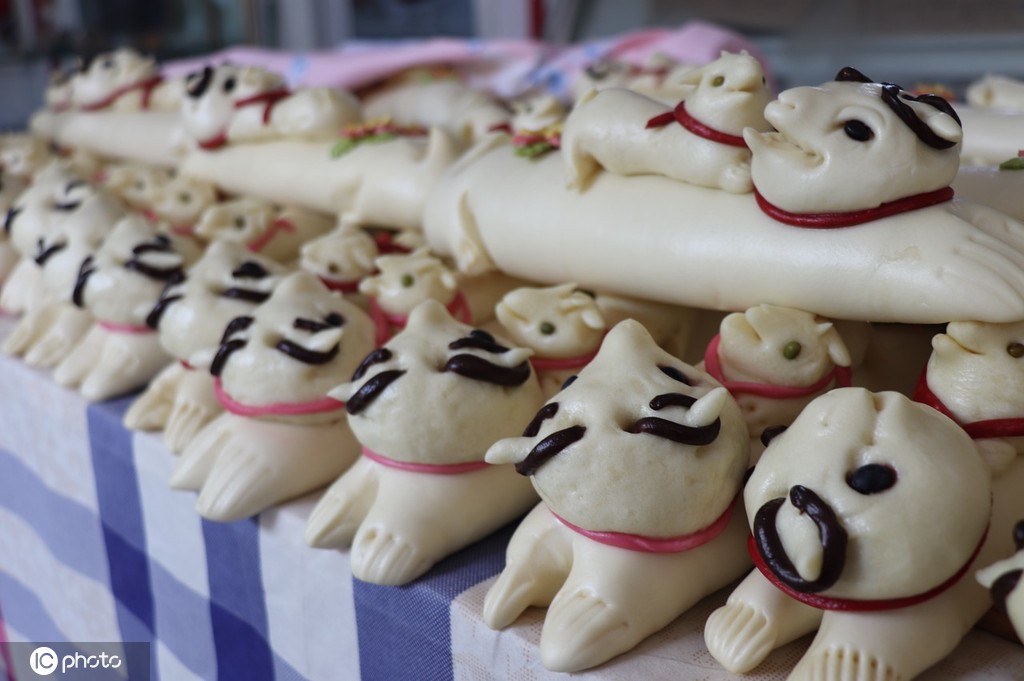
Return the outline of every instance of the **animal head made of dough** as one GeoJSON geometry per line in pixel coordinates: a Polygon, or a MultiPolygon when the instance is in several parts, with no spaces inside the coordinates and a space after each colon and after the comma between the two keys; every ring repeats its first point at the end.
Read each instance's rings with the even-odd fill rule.
{"type": "Polygon", "coordinates": [[[159,75],[159,67],[153,58],[144,56],[130,48],[120,48],[109,52],[99,54],[82,64],[78,72],[71,80],[73,106],[80,108],[97,108],[108,103],[110,99],[126,88],[140,84],[159,75]]]}
{"type": "Polygon", "coordinates": [[[699,121],[720,131],[733,135],[740,135],[748,127],[758,131],[770,130],[771,126],[765,121],[764,110],[771,98],[763,68],[759,61],[745,51],[733,53],[723,51],[719,58],[701,67],[689,70],[675,78],[679,87],[692,88],[685,96],[687,113],[699,121]]]}
{"type": "Polygon", "coordinates": [[[277,91],[283,91],[287,88],[283,76],[255,66],[244,66],[228,63],[217,66],[207,66],[186,78],[186,93],[181,109],[183,126],[187,133],[197,140],[208,140],[225,133],[236,112],[238,103],[277,91]]]}
{"type": "Polygon", "coordinates": [[[681,82],[692,69],[699,68],[696,64],[682,63],[662,53],[654,53],[643,64],[634,64],[619,60],[608,58],[592,63],[580,73],[574,86],[575,99],[578,100],[592,90],[599,90],[612,87],[625,88],[666,103],[675,104],[692,90],[693,84],[681,82]]]}
{"type": "Polygon", "coordinates": [[[1017,552],[1010,557],[983,568],[975,574],[981,584],[990,590],[993,600],[995,609],[1008,615],[1019,638],[1024,642],[1024,589],[1021,584],[1021,577],[1024,572],[1024,519],[1015,524],[1013,534],[1017,552]]]}
{"type": "MultiPolygon", "coordinates": [[[[314,276],[305,272],[294,272],[279,283],[268,300],[259,306],[250,314],[231,321],[225,330],[219,350],[210,367],[211,372],[221,379],[223,392],[236,402],[251,407],[267,407],[278,403],[311,404],[326,400],[329,390],[346,380],[374,345],[374,326],[367,314],[337,293],[330,291],[314,276]]],[[[295,416],[284,414],[269,414],[270,419],[308,423],[331,422],[344,417],[344,410],[338,409],[295,416]]]]}
{"type": "Polygon", "coordinates": [[[968,104],[975,107],[997,110],[1008,113],[1024,113],[1024,81],[994,74],[987,74],[982,78],[970,84],[966,91],[966,99],[968,104]]]}
{"type": "Polygon", "coordinates": [[[128,206],[137,210],[143,210],[150,209],[155,203],[159,194],[159,190],[171,181],[172,175],[168,170],[137,163],[122,163],[109,165],[104,171],[102,183],[105,187],[123,200],[128,206]]]}
{"type": "Polygon", "coordinates": [[[242,197],[221,202],[211,205],[204,210],[195,225],[196,235],[208,241],[221,240],[228,240],[243,244],[253,241],[266,232],[277,216],[278,210],[273,203],[256,198],[242,197]]]}
{"type": "Polygon", "coordinates": [[[4,136],[0,142],[0,165],[5,173],[29,180],[45,165],[53,161],[55,156],[47,141],[34,135],[26,134],[13,134],[4,136]]]}
{"type": "Polygon", "coordinates": [[[895,85],[871,82],[853,69],[845,68],[837,76],[837,80],[815,87],[799,87],[784,91],[764,109],[764,116],[776,131],[761,133],[748,129],[743,135],[753,154],[751,170],[754,185],[766,201],[786,211],[797,213],[845,212],[874,208],[884,203],[946,188],[957,174],[962,129],[958,116],[943,98],[933,95],[913,96],[895,85]]]}
{"type": "Polygon", "coordinates": [[[69,184],[83,182],[82,177],[63,164],[53,163],[36,177],[34,181],[19,193],[9,207],[4,216],[3,231],[14,247],[23,257],[35,257],[38,242],[49,230],[54,219],[61,211],[54,210],[56,198],[69,184]]]}
{"type": "Polygon", "coordinates": [[[260,304],[267,300],[276,286],[287,274],[286,268],[272,260],[250,252],[242,244],[226,241],[215,241],[206,248],[201,258],[187,270],[182,280],[169,283],[161,293],[160,298],[147,316],[146,325],[159,330],[161,346],[176,358],[190,362],[196,353],[205,351],[210,359],[218,348],[225,328],[232,319],[250,314],[260,304]]]}
{"type": "Polygon", "coordinates": [[[949,322],[944,333],[937,334],[932,340],[932,353],[927,365],[927,383],[929,388],[961,423],[1000,418],[1019,418],[1024,416],[1024,391],[1020,390],[1024,382],[1024,322],[998,323],[971,322],[949,322]]]}
{"type": "Polygon", "coordinates": [[[376,272],[375,262],[380,253],[376,242],[370,235],[358,227],[341,225],[330,232],[303,245],[300,252],[300,267],[316,275],[329,286],[340,288],[351,286],[357,286],[360,281],[376,272]]]}
{"type": "Polygon", "coordinates": [[[359,286],[359,292],[375,298],[381,309],[391,315],[407,315],[424,300],[436,300],[446,305],[452,302],[456,295],[458,283],[455,273],[425,247],[408,254],[386,255],[378,257],[374,262],[378,273],[362,280],[359,286]]]}
{"type": "Polygon", "coordinates": [[[530,350],[510,345],[487,332],[456,321],[439,301],[427,300],[414,309],[404,330],[365,358],[348,383],[340,386],[331,394],[347,402],[350,426],[361,443],[379,454],[400,461],[435,464],[449,464],[480,461],[488,447],[498,438],[511,436],[526,424],[543,401],[540,385],[529,362],[530,350]]]}
{"type": "Polygon", "coordinates": [[[840,388],[811,401],[789,428],[771,441],[746,484],[743,496],[756,547],[773,576],[795,593],[835,599],[880,600],[918,596],[940,586],[958,574],[969,563],[987,531],[991,509],[991,481],[989,469],[964,431],[936,410],[894,392],[873,393],[861,388],[840,388]]]}
{"type": "Polygon", "coordinates": [[[184,272],[199,257],[200,249],[193,240],[166,234],[139,214],[130,214],[118,221],[95,253],[81,262],[72,296],[73,303],[87,309],[99,321],[142,328],[150,311],[159,298],[164,287],[183,276],[184,272]]]}
{"type": "Polygon", "coordinates": [[[686,535],[708,527],[726,511],[740,489],[748,460],[748,434],[737,404],[713,378],[660,349],[640,323],[629,319],[616,325],[606,337],[596,357],[538,412],[521,437],[499,440],[486,454],[491,463],[515,463],[520,474],[531,475],[534,487],[551,510],[574,525],[593,531],[608,531],[664,538],[686,535]]]}
{"type": "Polygon", "coordinates": [[[730,380],[754,382],[780,386],[803,387],[814,385],[837,366],[848,367],[851,362],[849,351],[831,322],[805,311],[767,304],[762,304],[725,317],[720,326],[719,358],[724,375],[730,380]]]}
{"type": "Polygon", "coordinates": [[[511,291],[502,298],[495,308],[496,317],[513,341],[533,349],[539,357],[552,358],[578,357],[595,351],[607,331],[607,324],[594,296],[582,291],[573,283],[549,287],[524,287],[511,291]]]}
{"type": "Polygon", "coordinates": [[[216,203],[218,199],[217,189],[212,183],[186,176],[177,175],[165,183],[155,188],[150,209],[156,219],[167,223],[175,230],[181,229],[187,232],[191,232],[196,222],[205,210],[216,203]]]}

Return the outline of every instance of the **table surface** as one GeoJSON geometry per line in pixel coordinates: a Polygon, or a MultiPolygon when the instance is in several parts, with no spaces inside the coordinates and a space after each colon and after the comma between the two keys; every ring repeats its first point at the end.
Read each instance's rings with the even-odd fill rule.
{"type": "MultiPolygon", "coordinates": [[[[547,672],[539,662],[538,643],[545,610],[532,608],[508,629],[496,633],[481,622],[484,593],[504,564],[504,550],[515,524],[445,560],[413,584],[403,587],[379,587],[352,578],[347,552],[311,549],[303,542],[303,528],[319,492],[242,522],[218,523],[202,520],[194,511],[195,493],[171,490],[166,484],[175,461],[157,435],[132,433],[120,424],[131,397],[92,405],[14,358],[0,357],[0,652],[13,650],[3,641],[151,641],[153,679],[387,679],[531,680],[577,678],[600,681],[660,678],[768,681],[783,678],[810,641],[806,637],[775,652],[755,673],[741,677],[724,672],[705,650],[701,631],[706,615],[725,601],[727,590],[712,595],[632,651],[593,670],[570,675],[547,672]]],[[[974,630],[948,659],[919,677],[927,681],[1024,679],[1024,650],[1017,644],[974,630]]],[[[35,679],[26,662],[0,654],[0,679],[35,679]]],[[[15,322],[0,316],[0,340],[15,322]]]]}

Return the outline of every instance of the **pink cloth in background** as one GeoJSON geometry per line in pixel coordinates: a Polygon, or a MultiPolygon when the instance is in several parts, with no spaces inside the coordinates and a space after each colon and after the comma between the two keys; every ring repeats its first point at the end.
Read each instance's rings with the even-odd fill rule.
{"type": "Polygon", "coordinates": [[[234,47],[200,57],[169,62],[163,67],[166,75],[177,76],[201,69],[205,65],[226,61],[263,67],[282,74],[291,86],[317,87],[322,86],[357,89],[414,66],[437,64],[454,64],[465,72],[470,84],[486,88],[503,97],[513,97],[528,90],[542,88],[568,99],[577,76],[587,66],[603,58],[613,58],[641,65],[653,54],[660,53],[686,63],[705,63],[717,58],[722,50],[737,52],[744,49],[760,58],[757,48],[750,40],[734,32],[703,22],[690,22],[676,29],[645,29],[599,40],[563,47],[526,40],[481,40],[446,38],[404,41],[354,41],[334,50],[300,53],[253,47],[234,47]]]}

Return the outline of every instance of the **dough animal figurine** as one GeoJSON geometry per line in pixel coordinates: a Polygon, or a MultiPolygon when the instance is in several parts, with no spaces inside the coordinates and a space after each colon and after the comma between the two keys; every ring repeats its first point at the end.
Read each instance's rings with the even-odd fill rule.
{"type": "Polygon", "coordinates": [[[1024,224],[980,204],[954,199],[948,184],[958,172],[961,130],[952,110],[942,98],[910,94],[893,85],[873,84],[851,69],[843,69],[837,81],[785,91],[765,108],[765,119],[778,130],[763,134],[747,128],[744,138],[752,150],[751,177],[757,192],[738,195],[651,175],[595,174],[589,190],[578,192],[565,188],[562,161],[556,153],[523,160],[505,135],[496,135],[470,152],[444,175],[432,192],[423,217],[423,230],[433,251],[454,260],[460,272],[479,273],[491,268],[538,283],[561,283],[568,277],[585,287],[598,287],[628,296],[705,309],[743,310],[769,300],[831,318],[910,323],[944,323],[956,318],[1005,323],[1024,319],[1024,224]]]}
{"type": "Polygon", "coordinates": [[[580,100],[592,91],[613,88],[624,88],[668,104],[674,104],[688,95],[692,89],[692,83],[684,82],[688,73],[699,66],[680,62],[663,54],[657,53],[652,55],[642,64],[635,64],[613,59],[602,59],[590,65],[581,72],[574,87],[576,101],[580,100]]]}
{"type": "Polygon", "coordinates": [[[992,466],[998,469],[1003,468],[1024,450],[1024,397],[1019,389],[1024,376],[1024,322],[997,324],[973,322],[950,322],[945,331],[932,337],[932,353],[915,389],[914,398],[937,409],[961,425],[975,441],[992,466]]]}
{"type": "Polygon", "coordinates": [[[155,60],[143,56],[130,48],[121,48],[108,52],[99,54],[82,64],[70,80],[71,94],[70,101],[71,107],[82,111],[117,110],[122,111],[173,110],[180,106],[184,87],[183,81],[179,79],[163,79],[155,60]]]}
{"type": "Polygon", "coordinates": [[[760,452],[756,444],[765,428],[789,425],[809,402],[834,387],[851,386],[851,356],[839,333],[831,322],[801,310],[764,304],[725,317],[720,326],[720,333],[707,346],[703,368],[727,388],[737,401],[744,416],[755,453],[760,452]]]}
{"type": "Polygon", "coordinates": [[[229,240],[244,244],[251,252],[262,254],[281,263],[289,263],[297,259],[303,244],[328,232],[334,224],[334,219],[320,214],[294,207],[278,207],[269,202],[248,198],[240,198],[212,205],[203,212],[195,228],[196,235],[207,241],[218,240],[229,240]]]}
{"type": "Polygon", "coordinates": [[[12,175],[26,181],[31,181],[36,173],[55,160],[55,155],[46,140],[31,134],[8,134],[0,138],[0,166],[3,170],[5,176],[12,175]]]}
{"type": "Polygon", "coordinates": [[[839,388],[811,402],[786,431],[772,439],[745,486],[744,499],[751,531],[750,551],[757,567],[706,621],[705,638],[710,653],[729,671],[740,673],[752,670],[775,648],[816,629],[818,633],[788,678],[792,680],[851,681],[913,678],[950,653],[991,604],[987,593],[968,574],[976,564],[984,565],[1013,551],[1009,541],[1012,523],[1024,513],[1024,501],[1019,494],[1024,468],[1019,461],[996,479],[965,432],[950,419],[895,392],[872,393],[862,388],[839,388]]]}
{"type": "Polygon", "coordinates": [[[350,381],[330,393],[345,401],[351,427],[363,448],[361,458],[329,488],[311,515],[306,530],[306,542],[321,548],[350,548],[351,572],[359,579],[379,584],[401,585],[412,581],[444,557],[489,534],[526,511],[536,500],[529,483],[509,466],[491,466],[484,461],[484,453],[496,439],[511,435],[530,419],[543,400],[537,379],[528,362],[529,349],[507,346],[502,339],[454,320],[439,301],[427,300],[413,310],[405,329],[364,359],[350,381]]]}
{"type": "Polygon", "coordinates": [[[152,203],[145,212],[149,219],[165,223],[171,232],[180,236],[195,236],[195,225],[205,210],[216,204],[219,198],[217,189],[212,183],[178,174],[169,181],[154,188],[152,203]]]}
{"type": "Polygon", "coordinates": [[[540,641],[541,662],[550,670],[572,672],[598,665],[636,646],[706,596],[742,575],[750,566],[743,545],[746,532],[739,495],[748,460],[746,429],[736,403],[712,378],[662,351],[639,323],[627,319],[609,331],[595,359],[569,385],[542,407],[520,437],[498,441],[487,451],[487,462],[515,465],[517,472],[530,478],[542,501],[519,525],[508,547],[506,566],[486,596],[482,617],[493,628],[508,627],[530,606],[548,606],[540,641]]]}
{"type": "MultiPolygon", "coordinates": [[[[0,213],[6,215],[14,201],[26,188],[27,182],[19,177],[0,170],[0,213]]],[[[0,230],[0,287],[17,264],[20,254],[11,242],[7,230],[0,230]]]]}
{"type": "Polygon", "coordinates": [[[1014,527],[1013,536],[1017,551],[1012,557],[997,562],[978,571],[976,576],[980,584],[989,589],[996,609],[1008,615],[1019,638],[1024,642],[1024,589],[1018,588],[1021,576],[1024,572],[1024,521],[1019,521],[1014,527]]]}
{"type": "Polygon", "coordinates": [[[19,249],[29,247],[27,241],[34,237],[35,243],[23,257],[21,267],[30,268],[32,281],[22,280],[23,284],[35,288],[28,295],[24,314],[4,342],[4,351],[14,355],[23,355],[27,364],[40,367],[51,367],[67,355],[92,324],[92,316],[72,304],[72,295],[81,263],[87,257],[95,253],[125,211],[119,201],[107,192],[73,176],[63,176],[68,181],[60,185],[56,180],[62,173],[35,184],[20,197],[10,223],[14,240],[19,249]],[[42,189],[36,196],[34,188],[42,189]]]}
{"type": "Polygon", "coordinates": [[[329,88],[319,88],[290,91],[281,76],[257,67],[223,64],[217,67],[207,66],[187,77],[186,94],[181,109],[183,127],[201,149],[215,150],[227,144],[264,141],[277,138],[331,139],[346,125],[358,122],[361,118],[360,104],[351,94],[329,88]]]}
{"type": "Polygon", "coordinates": [[[973,107],[997,110],[1001,112],[1019,114],[1024,112],[1024,84],[1021,80],[993,74],[987,74],[982,78],[973,82],[966,89],[966,102],[973,107]]]}
{"type": "Polygon", "coordinates": [[[740,54],[723,53],[721,57],[705,66],[688,72],[686,82],[694,88],[674,109],[666,110],[662,103],[626,89],[607,89],[582,97],[566,121],[562,136],[562,154],[569,188],[586,189],[593,175],[600,169],[622,175],[655,174],[706,187],[719,188],[735,193],[746,193],[752,190],[750,171],[751,154],[743,137],[746,128],[761,131],[771,130],[762,113],[771,96],[760,63],[745,52],[740,54]]]}
{"type": "Polygon", "coordinates": [[[101,182],[103,186],[116,195],[132,209],[143,211],[150,210],[158,199],[160,190],[172,180],[172,173],[166,169],[135,163],[111,164],[105,168],[101,182]]]}
{"type": "Polygon", "coordinates": [[[495,306],[495,316],[513,342],[530,348],[535,354],[529,359],[539,378],[545,397],[550,397],[559,391],[565,380],[587,365],[595,356],[607,330],[608,326],[594,296],[582,291],[573,283],[549,287],[522,287],[509,292],[495,306]]]}
{"type": "Polygon", "coordinates": [[[373,325],[365,313],[303,271],[289,275],[276,287],[270,298],[251,313],[231,321],[224,333],[222,342],[208,369],[214,377],[216,397],[226,411],[203,428],[183,451],[170,480],[173,488],[199,490],[196,511],[210,520],[229,521],[257,514],[270,507],[323,486],[340,476],[359,454],[359,447],[346,422],[345,404],[327,395],[330,389],[347,378],[373,346],[373,325]]]}
{"type": "Polygon", "coordinates": [[[219,346],[225,329],[231,320],[250,314],[255,307],[269,298],[274,287],[285,275],[285,267],[270,259],[250,252],[240,243],[218,240],[209,245],[202,256],[187,272],[182,281],[169,281],[156,304],[146,318],[146,324],[159,332],[159,344],[174,360],[151,383],[124,415],[125,427],[135,430],[163,430],[163,440],[171,452],[181,453],[202,427],[223,411],[215,396],[213,377],[208,371],[196,369],[191,362],[208,365],[219,346]]]}
{"type": "Polygon", "coordinates": [[[419,126],[425,128],[441,128],[454,140],[464,147],[480,140],[494,129],[508,123],[511,115],[506,107],[482,91],[471,88],[455,78],[445,78],[424,82],[409,82],[385,89],[368,97],[363,103],[365,116],[368,120],[386,118],[401,126],[419,126]]]}
{"type": "Polygon", "coordinates": [[[523,130],[540,130],[563,123],[568,113],[564,104],[559,98],[551,94],[545,93],[523,98],[512,102],[510,106],[512,110],[510,128],[512,132],[523,130]]]}
{"type": "Polygon", "coordinates": [[[377,327],[378,345],[382,345],[395,330],[403,328],[411,311],[424,300],[431,299],[441,302],[455,318],[464,323],[481,324],[493,318],[495,305],[505,293],[521,283],[503,275],[491,274],[474,278],[470,281],[461,278],[425,247],[408,254],[379,256],[375,261],[377,274],[364,278],[359,285],[359,291],[369,297],[371,314],[377,327]]]}
{"type": "Polygon", "coordinates": [[[340,291],[362,307],[369,307],[366,299],[358,290],[360,281],[377,272],[375,262],[380,253],[377,243],[370,235],[360,228],[340,225],[332,231],[303,245],[300,252],[300,268],[314,274],[330,289],[340,291]]]}
{"type": "Polygon", "coordinates": [[[185,238],[166,235],[140,215],[133,213],[116,224],[94,256],[87,256],[81,263],[73,289],[72,300],[76,306],[87,310],[95,320],[91,328],[54,370],[54,380],[63,386],[77,388],[86,399],[94,402],[107,399],[144,387],[171,359],[161,347],[156,333],[144,322],[168,282],[176,280],[199,255],[197,243],[185,238]]]}

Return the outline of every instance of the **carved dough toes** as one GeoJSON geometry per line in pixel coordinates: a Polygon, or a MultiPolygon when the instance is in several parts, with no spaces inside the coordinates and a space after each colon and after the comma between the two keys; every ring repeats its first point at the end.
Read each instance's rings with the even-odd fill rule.
{"type": "Polygon", "coordinates": [[[172,394],[169,393],[166,385],[155,383],[134,401],[124,415],[123,422],[124,426],[131,430],[158,430],[164,428],[170,412],[172,394]]]}
{"type": "Polygon", "coordinates": [[[744,194],[751,192],[753,188],[750,166],[750,162],[742,162],[727,166],[723,171],[719,179],[719,184],[722,189],[731,193],[744,194]]]}
{"type": "Polygon", "coordinates": [[[205,425],[209,423],[214,414],[200,404],[189,402],[175,402],[166,418],[166,424],[163,436],[164,443],[172,453],[179,453],[183,451],[205,425]]]}
{"type": "Polygon", "coordinates": [[[79,385],[85,378],[92,367],[96,365],[101,353],[102,345],[101,333],[95,326],[85,337],[56,368],[53,375],[55,382],[66,387],[73,387],[79,385]]]}
{"type": "Polygon", "coordinates": [[[399,585],[407,583],[425,572],[431,566],[432,561],[424,559],[421,548],[384,526],[375,523],[362,526],[356,534],[351,550],[351,567],[354,576],[368,582],[384,585],[399,585]]]}
{"type": "Polygon", "coordinates": [[[600,664],[633,647],[644,635],[636,631],[624,613],[589,589],[580,588],[567,595],[560,594],[549,609],[543,629],[541,641],[541,656],[543,664],[550,670],[564,672],[578,671],[600,664]]]}
{"type": "Polygon", "coordinates": [[[211,520],[230,521],[255,515],[267,507],[275,481],[275,472],[268,466],[260,464],[259,453],[249,448],[243,438],[232,438],[225,445],[204,484],[195,505],[199,514],[211,520]]]}
{"type": "Polygon", "coordinates": [[[200,490],[212,470],[221,451],[227,446],[231,436],[227,419],[221,418],[213,422],[201,431],[189,446],[183,452],[170,478],[170,486],[175,489],[190,490],[200,490]]]}
{"type": "Polygon", "coordinates": [[[777,633],[764,615],[746,603],[738,602],[730,602],[711,613],[706,622],[704,631],[705,641],[709,651],[727,670],[736,673],[744,673],[753,669],[764,660],[776,646],[777,633]]]}
{"type": "Polygon", "coordinates": [[[20,356],[29,350],[45,329],[45,316],[38,312],[34,311],[28,313],[21,318],[4,341],[2,348],[5,353],[14,356],[20,356]]]}
{"type": "Polygon", "coordinates": [[[904,681],[904,677],[890,666],[866,652],[846,646],[837,646],[808,651],[791,673],[788,681],[904,681]]]}
{"type": "Polygon", "coordinates": [[[25,355],[24,362],[30,366],[41,368],[50,368],[59,362],[70,350],[72,346],[72,339],[53,329],[37,341],[28,351],[25,355]]]}
{"type": "Polygon", "coordinates": [[[350,546],[360,526],[367,516],[377,496],[377,482],[372,470],[362,456],[353,464],[351,468],[329,487],[312,512],[307,522],[304,537],[308,545],[319,548],[346,548],[350,546]]]}

